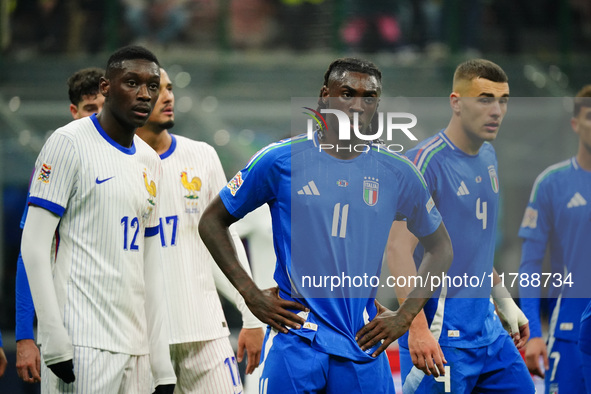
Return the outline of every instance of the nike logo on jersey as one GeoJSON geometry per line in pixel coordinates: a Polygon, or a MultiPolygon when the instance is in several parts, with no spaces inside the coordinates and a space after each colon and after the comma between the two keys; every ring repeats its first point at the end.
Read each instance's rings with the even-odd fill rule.
{"type": "Polygon", "coordinates": [[[100,180],[97,176],[96,180],[96,184],[101,184],[115,177],[114,176],[100,180]]]}
{"type": "Polygon", "coordinates": [[[458,189],[457,194],[459,196],[466,195],[470,194],[470,193],[467,187],[464,182],[465,181],[461,181],[461,183],[458,189]]]}
{"type": "Polygon", "coordinates": [[[315,181],[311,181],[296,193],[300,195],[320,195],[320,194],[314,182],[315,181]]]}
{"type": "Polygon", "coordinates": [[[576,207],[583,206],[587,204],[587,201],[581,196],[579,192],[576,192],[568,203],[566,208],[571,208],[576,207]]]}

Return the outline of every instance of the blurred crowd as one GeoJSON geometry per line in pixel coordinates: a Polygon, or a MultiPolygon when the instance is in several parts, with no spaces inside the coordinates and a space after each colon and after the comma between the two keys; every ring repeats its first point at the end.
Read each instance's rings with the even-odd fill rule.
{"type": "Polygon", "coordinates": [[[26,51],[37,53],[94,53],[133,43],[165,48],[172,46],[244,50],[249,49],[286,49],[297,51],[332,49],[342,51],[372,52],[383,51],[424,52],[436,56],[451,52],[466,52],[473,54],[490,51],[514,54],[531,49],[531,40],[536,39],[558,51],[583,49],[591,43],[591,2],[586,0],[339,0],[26,0],[6,0],[3,15],[10,28],[2,30],[2,47],[4,54],[26,51]]]}

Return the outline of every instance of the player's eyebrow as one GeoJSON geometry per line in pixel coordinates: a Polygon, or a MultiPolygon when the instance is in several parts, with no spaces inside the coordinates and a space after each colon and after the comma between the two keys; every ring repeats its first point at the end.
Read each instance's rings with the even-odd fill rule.
{"type": "MultiPolygon", "coordinates": [[[[490,93],[482,92],[476,97],[489,97],[494,98],[495,96],[494,94],[490,93]]],[[[506,93],[501,96],[502,97],[509,97],[509,93],[506,93]]]]}
{"type": "MultiPolygon", "coordinates": [[[[364,95],[367,96],[377,96],[378,94],[376,90],[365,90],[364,95]]],[[[342,88],[343,89],[347,90],[354,94],[357,93],[357,90],[352,87],[348,85],[343,85],[342,88]]]]}

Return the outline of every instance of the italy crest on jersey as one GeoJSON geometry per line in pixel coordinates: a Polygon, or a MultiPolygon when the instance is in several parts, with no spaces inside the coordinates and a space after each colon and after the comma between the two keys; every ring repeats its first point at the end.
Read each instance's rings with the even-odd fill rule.
{"type": "Polygon", "coordinates": [[[492,190],[496,193],[498,193],[499,189],[499,184],[496,172],[494,165],[490,165],[488,168],[489,176],[490,177],[492,190]]]}
{"type": "Polygon", "coordinates": [[[51,170],[52,168],[51,166],[47,164],[43,164],[41,169],[39,173],[38,180],[44,183],[49,183],[49,178],[51,174],[51,170]]]}
{"type": "Polygon", "coordinates": [[[370,206],[375,206],[378,200],[379,188],[379,184],[377,179],[369,177],[365,177],[363,185],[363,199],[366,204],[370,206]]]}
{"type": "Polygon", "coordinates": [[[185,201],[185,213],[197,213],[198,211],[197,205],[198,193],[201,190],[202,182],[200,178],[196,176],[194,176],[189,180],[187,169],[186,169],[180,173],[180,181],[183,188],[187,190],[188,194],[184,195],[185,201]]]}

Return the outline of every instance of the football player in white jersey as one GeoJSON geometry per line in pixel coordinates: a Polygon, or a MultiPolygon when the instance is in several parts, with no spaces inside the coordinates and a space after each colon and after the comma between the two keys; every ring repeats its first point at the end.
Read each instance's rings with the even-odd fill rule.
{"type": "MultiPolygon", "coordinates": [[[[236,362],[241,360],[246,349],[248,360],[246,372],[250,374],[258,366],[264,333],[262,329],[263,325],[250,311],[237,291],[220,271],[202,242],[197,231],[198,222],[204,209],[227,182],[219,159],[214,149],[206,143],[171,134],[168,130],[174,125],[174,97],[172,83],[165,70],[160,69],[160,95],[154,109],[145,125],[137,130],[137,134],[160,155],[163,170],[160,186],[160,240],[162,248],[165,286],[168,311],[171,356],[177,379],[176,393],[238,393],[243,390],[236,362]],[[242,312],[243,326],[238,339],[238,361],[228,338],[229,332],[216,287],[242,312]]],[[[238,236],[234,234],[235,244],[240,251],[244,268],[249,269],[243,246],[238,236]]]]}
{"type": "Polygon", "coordinates": [[[108,60],[105,77],[100,80],[100,91],[105,97],[102,113],[74,121],[54,132],[45,144],[37,160],[29,198],[29,210],[23,233],[21,248],[38,319],[43,361],[51,371],[42,369],[42,393],[148,393],[155,384],[157,393],[173,393],[176,377],[170,361],[159,238],[159,184],[161,173],[160,160],[151,148],[135,135],[135,130],[146,122],[158,98],[160,78],[158,59],[144,47],[130,46],[116,51],[108,60]],[[55,262],[51,264],[49,252],[56,228],[59,238],[55,262]]]}
{"type": "MultiPolygon", "coordinates": [[[[15,331],[16,347],[16,366],[19,377],[27,383],[35,383],[40,382],[40,353],[34,338],[34,326],[35,310],[22,257],[20,253],[17,263],[16,286],[16,327],[15,331]]],[[[80,119],[101,111],[105,98],[99,91],[100,78],[104,75],[104,70],[99,68],[85,68],[77,71],[69,77],[67,81],[70,104],[69,109],[74,119],[80,119]]],[[[21,229],[24,225],[28,210],[26,206],[21,222],[21,229]]]]}

